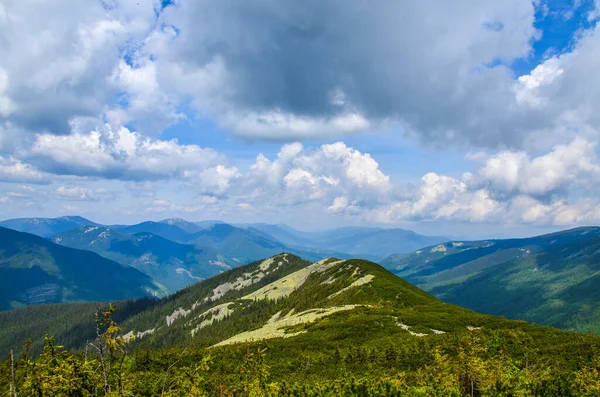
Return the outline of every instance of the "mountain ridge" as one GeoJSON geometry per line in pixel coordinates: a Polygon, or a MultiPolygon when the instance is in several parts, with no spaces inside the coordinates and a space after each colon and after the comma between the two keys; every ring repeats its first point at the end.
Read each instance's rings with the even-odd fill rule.
{"type": "Polygon", "coordinates": [[[131,266],[159,281],[172,292],[176,291],[202,279],[213,276],[234,265],[233,261],[221,255],[214,249],[187,244],[181,244],[147,232],[125,235],[109,228],[96,226],[84,226],[80,228],[57,234],[51,237],[52,242],[73,248],[90,250],[119,263],[131,266]]]}
{"type": "Polygon", "coordinates": [[[45,303],[50,302],[104,300],[130,298],[164,294],[164,288],[146,275],[131,267],[122,265],[92,252],[57,245],[41,237],[31,234],[0,227],[0,309],[4,310],[32,303],[45,303]]]}
{"type": "Polygon", "coordinates": [[[477,311],[559,327],[567,329],[600,333],[600,312],[592,309],[600,304],[600,297],[593,288],[596,272],[600,271],[600,227],[581,227],[522,239],[467,241],[456,241],[424,248],[408,255],[396,255],[383,260],[382,264],[399,276],[404,278],[442,299],[477,311]]]}

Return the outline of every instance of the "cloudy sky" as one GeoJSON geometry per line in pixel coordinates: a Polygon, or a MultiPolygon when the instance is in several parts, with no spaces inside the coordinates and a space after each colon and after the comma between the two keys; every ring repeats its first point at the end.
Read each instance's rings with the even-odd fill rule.
{"type": "Polygon", "coordinates": [[[455,1],[351,0],[339,1],[241,0],[4,0],[0,2],[0,218],[78,214],[102,223],[129,223],[175,217],[191,220],[218,219],[235,222],[282,222],[307,230],[346,225],[405,227],[426,233],[465,236],[521,235],[600,222],[600,24],[600,0],[459,0],[455,1]]]}

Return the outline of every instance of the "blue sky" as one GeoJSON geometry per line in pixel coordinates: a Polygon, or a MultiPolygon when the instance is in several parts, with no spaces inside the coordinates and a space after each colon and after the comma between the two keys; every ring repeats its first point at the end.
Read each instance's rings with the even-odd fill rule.
{"type": "Polygon", "coordinates": [[[595,110],[600,99],[600,83],[593,78],[599,61],[598,4],[592,0],[483,2],[463,0],[450,4],[430,0],[411,5],[393,1],[339,3],[311,1],[305,3],[266,1],[257,6],[229,1],[209,4],[186,1],[121,0],[85,3],[61,0],[50,8],[28,0],[0,5],[0,29],[5,39],[0,45],[0,218],[78,214],[106,224],[178,217],[191,220],[218,219],[234,222],[283,222],[307,230],[349,225],[405,227],[425,233],[472,237],[531,234],[599,222],[600,207],[594,187],[600,175],[596,146],[600,121],[595,110]]]}

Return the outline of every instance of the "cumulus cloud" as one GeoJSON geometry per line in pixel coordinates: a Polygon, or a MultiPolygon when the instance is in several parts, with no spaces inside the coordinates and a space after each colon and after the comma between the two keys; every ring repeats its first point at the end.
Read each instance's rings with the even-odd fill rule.
{"type": "Polygon", "coordinates": [[[4,158],[0,156],[0,182],[34,183],[35,184],[46,184],[50,182],[50,177],[49,175],[38,170],[29,164],[23,162],[14,158],[4,158]]]}
{"type": "Polygon", "coordinates": [[[525,152],[513,152],[505,151],[485,158],[483,166],[473,175],[468,173],[467,178],[472,184],[484,186],[496,194],[501,195],[514,195],[523,194],[542,199],[546,199],[555,194],[566,194],[571,185],[579,185],[599,180],[600,174],[600,166],[597,162],[595,149],[596,144],[578,136],[572,143],[556,146],[548,153],[533,158],[525,152]]]}
{"type": "Polygon", "coordinates": [[[0,105],[0,115],[31,131],[47,131],[60,134],[69,133],[69,123],[72,118],[84,116],[99,117],[107,105],[113,102],[120,88],[108,81],[122,58],[149,32],[155,17],[151,0],[141,0],[137,2],[87,2],[64,0],[48,3],[26,0],[3,2],[0,6],[0,105]]]}
{"type": "Polygon", "coordinates": [[[342,203],[346,203],[345,208],[352,202],[364,204],[384,199],[390,189],[389,177],[383,174],[377,162],[369,155],[348,147],[342,142],[324,145],[313,150],[304,148],[300,143],[284,145],[274,160],[270,160],[260,153],[256,161],[241,179],[238,188],[257,201],[279,205],[296,205],[309,202],[318,202],[333,206],[333,210],[340,211],[342,203]],[[331,203],[337,198],[337,207],[331,203]]]}
{"type": "Polygon", "coordinates": [[[256,161],[239,180],[239,190],[231,194],[256,208],[266,208],[316,205],[332,214],[342,215],[385,223],[439,220],[470,222],[499,222],[568,225],[600,219],[600,200],[587,198],[579,193],[589,185],[596,186],[600,180],[600,166],[595,155],[595,144],[582,138],[577,138],[568,144],[556,146],[547,153],[534,157],[521,152],[480,153],[469,157],[481,163],[478,169],[467,173],[460,179],[432,172],[425,174],[418,185],[413,187],[393,184],[388,176],[381,171],[377,162],[369,155],[351,148],[340,142],[308,150],[298,143],[283,146],[275,159],[271,160],[260,154],[256,161]]]}
{"type": "Polygon", "coordinates": [[[70,136],[60,136],[49,134],[39,134],[28,155],[31,161],[46,171],[61,174],[89,176],[135,181],[176,178],[194,180],[202,191],[220,193],[227,187],[229,180],[237,176],[237,170],[226,166],[226,157],[211,149],[205,149],[195,145],[181,145],[175,140],[157,140],[145,137],[124,127],[114,128],[106,124],[102,128],[88,133],[76,133],[70,136]]]}
{"type": "Polygon", "coordinates": [[[91,201],[96,199],[92,191],[86,188],[81,187],[77,186],[59,186],[54,192],[54,194],[57,198],[65,200],[86,201],[91,201]]]}

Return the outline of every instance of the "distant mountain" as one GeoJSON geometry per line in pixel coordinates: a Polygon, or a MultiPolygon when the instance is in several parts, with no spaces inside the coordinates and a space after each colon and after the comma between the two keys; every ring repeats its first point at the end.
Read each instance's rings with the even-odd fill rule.
{"type": "Polygon", "coordinates": [[[427,236],[416,233],[410,230],[401,229],[397,228],[393,229],[363,228],[351,227],[353,228],[341,228],[319,233],[317,237],[318,241],[327,241],[327,246],[333,250],[348,253],[354,256],[363,256],[368,255],[375,260],[380,260],[392,254],[396,253],[411,252],[422,247],[447,241],[446,237],[427,236]]]}
{"type": "Polygon", "coordinates": [[[148,221],[133,225],[100,225],[80,217],[63,217],[59,218],[31,218],[13,219],[1,222],[2,226],[39,235],[43,237],[48,237],[84,226],[104,226],[123,235],[132,235],[140,233],[150,233],[175,242],[197,245],[201,247],[213,248],[226,257],[235,257],[240,264],[285,251],[301,255],[310,260],[321,259],[328,256],[348,257],[358,257],[378,261],[397,253],[408,253],[422,247],[447,241],[446,237],[425,236],[409,230],[360,227],[350,227],[334,229],[321,232],[303,232],[283,224],[272,225],[264,223],[230,224],[216,220],[192,222],[177,218],[165,219],[159,222],[148,221]],[[240,241],[234,242],[234,238],[240,238],[240,241]]]}
{"type": "Polygon", "coordinates": [[[252,224],[241,224],[240,227],[268,236],[284,244],[291,246],[314,247],[316,243],[313,233],[300,231],[283,224],[274,225],[263,223],[254,223],[252,224]]]}
{"type": "Polygon", "coordinates": [[[360,257],[372,260],[381,260],[392,254],[401,253],[408,253],[422,247],[447,241],[446,237],[436,237],[420,235],[412,231],[397,228],[391,229],[360,227],[347,227],[334,229],[321,232],[302,232],[285,225],[253,224],[241,225],[250,230],[256,230],[289,246],[316,249],[325,249],[335,252],[342,252],[355,257],[360,257]]]}
{"type": "Polygon", "coordinates": [[[168,218],[170,219],[165,219],[159,222],[160,223],[178,227],[188,234],[195,233],[206,228],[196,223],[187,221],[183,219],[177,218],[168,218]]]}
{"type": "Polygon", "coordinates": [[[0,222],[0,226],[19,231],[34,234],[39,236],[46,237],[82,226],[86,226],[90,225],[94,226],[98,224],[79,216],[63,216],[65,217],[53,218],[20,218],[12,219],[0,222]]]}
{"type": "MultiPolygon", "coordinates": [[[[142,233],[151,233],[169,240],[186,244],[192,244],[201,249],[212,249],[224,258],[230,258],[229,264],[242,265],[263,258],[285,252],[290,252],[304,257],[310,260],[319,260],[329,256],[336,255],[346,258],[350,255],[323,248],[319,249],[308,247],[293,247],[282,243],[273,237],[256,229],[235,227],[229,224],[215,221],[196,224],[201,230],[189,233],[180,227],[183,222],[172,220],[167,220],[162,222],[146,222],[117,229],[120,234],[131,235],[142,233]]],[[[184,224],[185,229],[192,226],[184,224]]]]}
{"type": "Polygon", "coordinates": [[[51,238],[52,242],[73,248],[89,250],[125,265],[129,265],[143,272],[162,284],[172,292],[176,291],[205,278],[213,276],[237,264],[211,248],[200,248],[194,245],[178,243],[150,233],[144,232],[131,235],[125,235],[105,227],[93,226],[85,226],[80,228],[57,234],[51,238]]]}
{"type": "MultiPolygon", "coordinates": [[[[319,260],[332,255],[334,251],[326,249],[299,248],[286,245],[272,237],[260,232],[252,229],[244,229],[227,224],[222,223],[218,223],[193,235],[193,243],[201,247],[210,247],[241,264],[249,263],[258,259],[278,254],[284,252],[290,252],[296,255],[302,256],[310,260],[319,260]]],[[[347,258],[349,255],[340,253],[339,256],[347,258]]]]}
{"type": "Polygon", "coordinates": [[[585,227],[528,238],[518,239],[471,241],[455,241],[421,249],[409,255],[393,255],[380,263],[402,277],[446,301],[487,313],[575,330],[600,332],[600,282],[600,227],[585,227]]]}
{"type": "Polygon", "coordinates": [[[193,234],[186,231],[176,223],[171,223],[147,221],[138,224],[126,226],[121,228],[115,228],[120,233],[126,235],[131,235],[139,233],[151,233],[169,240],[177,242],[188,242],[193,239],[193,234]]]}
{"type": "Polygon", "coordinates": [[[0,227],[0,311],[25,305],[39,303],[87,301],[101,301],[158,295],[162,295],[166,292],[163,287],[146,275],[131,267],[122,265],[91,252],[61,246],[35,235],[0,227]]]}

